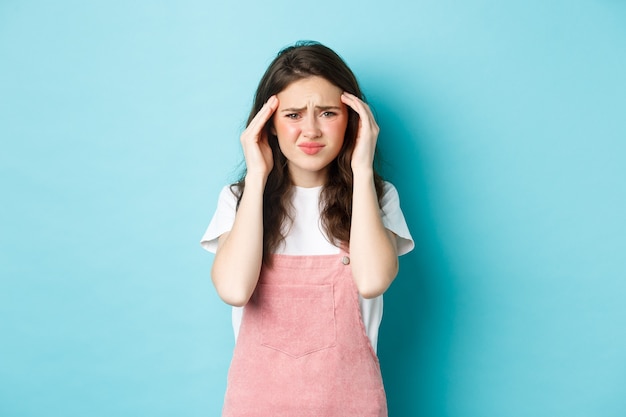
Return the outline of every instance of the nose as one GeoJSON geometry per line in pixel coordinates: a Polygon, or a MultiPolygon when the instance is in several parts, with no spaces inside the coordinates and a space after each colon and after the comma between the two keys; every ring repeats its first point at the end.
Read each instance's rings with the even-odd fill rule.
{"type": "Polygon", "coordinates": [[[321,136],[321,131],[316,117],[310,116],[305,118],[303,127],[302,132],[304,137],[311,139],[317,138],[321,136]]]}

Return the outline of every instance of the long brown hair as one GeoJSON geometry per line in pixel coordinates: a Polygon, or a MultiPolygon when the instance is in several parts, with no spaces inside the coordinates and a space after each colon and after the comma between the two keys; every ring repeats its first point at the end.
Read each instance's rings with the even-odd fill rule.
{"type": "MultiPolygon", "coordinates": [[[[280,51],[261,78],[247,122],[249,124],[267,100],[272,96],[282,91],[293,82],[313,76],[321,76],[344,91],[348,92],[364,100],[363,94],[353,73],[343,60],[331,49],[317,42],[309,41],[301,41],[280,51]]],[[[320,198],[321,216],[322,227],[330,240],[337,246],[349,244],[352,213],[352,198],[353,176],[351,165],[351,159],[359,124],[359,115],[348,107],[348,121],[343,145],[338,156],[329,166],[327,183],[323,186],[320,198]]],[[[291,212],[291,197],[294,189],[287,165],[287,160],[280,150],[277,137],[272,133],[271,121],[264,127],[273,153],[274,165],[268,177],[264,191],[263,206],[263,259],[266,264],[270,263],[269,255],[274,252],[284,239],[284,234],[296,213],[291,212]]],[[[237,196],[239,205],[245,187],[245,172],[240,180],[230,187],[237,196]]],[[[375,170],[375,185],[379,203],[382,196],[383,180],[375,170]]]]}

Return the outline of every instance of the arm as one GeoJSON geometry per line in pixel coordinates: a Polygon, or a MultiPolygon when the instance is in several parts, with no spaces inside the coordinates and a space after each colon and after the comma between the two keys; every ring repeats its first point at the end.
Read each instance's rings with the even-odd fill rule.
{"type": "Polygon", "coordinates": [[[365,298],[373,298],[384,293],[396,276],[398,271],[398,262],[397,247],[395,235],[384,227],[382,220],[374,183],[373,158],[379,129],[369,108],[363,101],[345,92],[342,96],[342,101],[356,111],[360,117],[360,124],[355,147],[352,158],[352,167],[354,180],[353,187],[353,199],[352,220],[350,238],[350,253],[353,276],[360,294],[365,298]]]}
{"type": "Polygon", "coordinates": [[[231,231],[220,236],[212,270],[212,280],[219,295],[225,302],[234,306],[242,306],[247,303],[257,284],[262,263],[263,251],[263,195],[266,181],[273,164],[272,152],[269,146],[267,137],[263,134],[263,128],[277,107],[278,101],[273,95],[250,123],[241,136],[241,141],[247,168],[247,173],[245,179],[245,188],[235,218],[231,231]]]}

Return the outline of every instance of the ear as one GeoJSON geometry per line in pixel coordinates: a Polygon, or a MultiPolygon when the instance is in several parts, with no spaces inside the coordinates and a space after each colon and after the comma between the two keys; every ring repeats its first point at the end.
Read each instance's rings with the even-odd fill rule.
{"type": "Polygon", "coordinates": [[[273,123],[270,120],[269,129],[272,135],[277,136],[276,130],[273,123]]]}

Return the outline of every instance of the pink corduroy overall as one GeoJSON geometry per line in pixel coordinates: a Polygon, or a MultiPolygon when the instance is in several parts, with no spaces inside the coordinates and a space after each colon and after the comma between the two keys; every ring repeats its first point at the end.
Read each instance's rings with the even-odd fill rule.
{"type": "Polygon", "coordinates": [[[335,255],[307,256],[274,255],[272,268],[263,267],[255,292],[246,306],[229,373],[223,413],[224,417],[387,417],[387,406],[378,359],[366,335],[359,307],[358,294],[352,275],[347,253],[335,255]]]}

